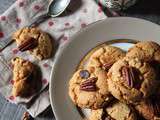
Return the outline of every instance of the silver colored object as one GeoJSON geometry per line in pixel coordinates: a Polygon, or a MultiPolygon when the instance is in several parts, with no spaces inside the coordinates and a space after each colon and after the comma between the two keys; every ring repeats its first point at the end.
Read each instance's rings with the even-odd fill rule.
{"type": "MultiPolygon", "coordinates": [[[[51,1],[48,7],[48,11],[47,13],[40,16],[36,18],[33,21],[30,25],[27,26],[29,27],[33,27],[38,25],[47,19],[51,17],[53,17],[53,18],[58,16],[64,12],[68,6],[71,0],[51,0],[51,1]]],[[[6,48],[6,47],[14,42],[11,38],[11,36],[9,36],[6,41],[8,42],[4,42],[2,46],[1,44],[1,48],[0,51],[1,51],[6,48]]]]}
{"type": "Polygon", "coordinates": [[[99,0],[97,1],[103,5],[103,6],[107,7],[116,11],[124,10],[131,6],[135,4],[137,0],[99,0]]]}
{"type": "Polygon", "coordinates": [[[53,18],[58,16],[64,12],[68,6],[71,0],[52,0],[49,5],[48,10],[48,12],[46,14],[42,15],[37,18],[31,23],[30,27],[35,26],[36,26],[50,17],[54,17],[53,18]]]}

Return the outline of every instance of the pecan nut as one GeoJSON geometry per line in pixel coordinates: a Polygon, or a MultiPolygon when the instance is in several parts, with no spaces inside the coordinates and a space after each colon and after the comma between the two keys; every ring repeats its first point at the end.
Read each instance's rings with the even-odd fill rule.
{"type": "Polygon", "coordinates": [[[87,91],[96,91],[96,84],[95,84],[97,80],[97,78],[95,77],[93,77],[86,80],[87,81],[82,82],[80,86],[80,90],[87,91]]]}
{"type": "Polygon", "coordinates": [[[108,71],[111,67],[113,65],[112,61],[111,63],[107,63],[103,64],[102,68],[106,71],[108,71]]]}
{"type": "Polygon", "coordinates": [[[18,48],[21,52],[35,48],[38,44],[37,40],[32,37],[30,37],[27,39],[18,46],[18,48]]]}
{"type": "Polygon", "coordinates": [[[133,87],[134,86],[135,76],[134,70],[133,67],[124,66],[123,68],[122,66],[122,70],[121,70],[123,78],[124,78],[130,87],[133,87]]]}

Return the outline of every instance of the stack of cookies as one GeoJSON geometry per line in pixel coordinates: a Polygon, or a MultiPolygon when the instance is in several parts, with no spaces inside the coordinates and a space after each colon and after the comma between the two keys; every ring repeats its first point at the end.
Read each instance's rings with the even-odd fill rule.
{"type": "Polygon", "coordinates": [[[159,77],[160,69],[160,47],[157,43],[150,41],[144,42],[139,42],[129,49],[127,53],[119,48],[111,46],[104,46],[95,51],[90,57],[88,62],[86,66],[82,69],[78,69],[71,78],[69,82],[69,95],[71,99],[75,104],[81,108],[86,108],[91,109],[91,114],[88,120],[160,120],[160,75],[159,77]]]}

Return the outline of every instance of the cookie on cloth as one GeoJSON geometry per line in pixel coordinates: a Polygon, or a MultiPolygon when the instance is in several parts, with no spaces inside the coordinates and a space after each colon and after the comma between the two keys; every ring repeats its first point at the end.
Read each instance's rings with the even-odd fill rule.
{"type": "Polygon", "coordinates": [[[128,104],[130,103],[132,104],[136,104],[136,103],[141,101],[141,100],[146,98],[153,94],[156,90],[158,85],[157,83],[156,76],[154,69],[147,63],[138,59],[139,58],[127,58],[127,57],[123,59],[116,62],[110,69],[108,73],[108,82],[109,90],[113,96],[119,100],[128,104]]]}
{"type": "Polygon", "coordinates": [[[108,71],[111,66],[118,60],[123,58],[124,56],[125,58],[125,52],[119,48],[117,47],[107,45],[105,46],[104,46],[95,51],[90,57],[88,64],[89,67],[102,67],[104,70],[108,71]]]}
{"type": "Polygon", "coordinates": [[[17,58],[12,59],[12,61],[11,61],[14,67],[13,68],[13,78],[14,82],[12,90],[12,95],[16,97],[18,96],[21,97],[28,97],[34,94],[37,90],[37,89],[36,85],[38,84],[37,81],[37,73],[34,65],[30,62],[19,57],[15,57],[17,58]]]}
{"type": "Polygon", "coordinates": [[[110,103],[109,106],[108,106],[105,108],[104,109],[92,110],[91,115],[89,118],[89,120],[138,120],[137,115],[135,111],[132,107],[127,105],[123,103],[118,101],[113,101],[115,102],[110,103]]]}
{"type": "Polygon", "coordinates": [[[84,108],[88,108],[95,109],[101,108],[107,104],[112,98],[112,97],[108,91],[108,88],[106,72],[103,69],[99,68],[89,68],[87,69],[80,69],[76,71],[72,77],[69,82],[69,95],[73,102],[80,107],[84,108]]]}
{"type": "Polygon", "coordinates": [[[140,59],[141,60],[149,62],[156,61],[160,63],[160,45],[159,45],[156,43],[152,41],[142,41],[144,42],[139,42],[133,46],[133,47],[129,49],[127,54],[125,55],[128,57],[135,57],[140,59]]]}
{"type": "Polygon", "coordinates": [[[51,57],[53,45],[52,46],[52,41],[49,35],[46,33],[37,28],[31,27],[33,28],[28,27],[24,27],[26,28],[23,28],[19,30],[14,33],[12,39],[16,41],[18,48],[21,52],[25,51],[29,51],[29,53],[30,53],[37,58],[41,60],[43,59],[47,59],[47,58],[51,57]]]}

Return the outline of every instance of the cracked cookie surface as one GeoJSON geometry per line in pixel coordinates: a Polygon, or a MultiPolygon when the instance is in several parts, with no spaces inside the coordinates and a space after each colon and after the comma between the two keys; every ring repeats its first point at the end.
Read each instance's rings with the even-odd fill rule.
{"type": "Polygon", "coordinates": [[[25,27],[27,28],[23,28],[14,33],[12,38],[15,40],[20,51],[22,51],[22,52],[27,50],[31,54],[37,58],[41,60],[43,59],[47,59],[47,58],[51,57],[52,49],[53,48],[52,41],[49,35],[46,33],[37,28],[33,28],[25,27]]]}
{"type": "Polygon", "coordinates": [[[114,102],[113,101],[110,105],[103,109],[93,110],[92,109],[91,116],[89,118],[89,120],[138,120],[135,110],[131,107],[125,104],[118,101],[114,102]]]}
{"type": "Polygon", "coordinates": [[[145,41],[143,42],[139,42],[134,46],[127,51],[129,52],[125,55],[128,57],[135,57],[140,59],[141,60],[149,62],[156,61],[158,61],[160,64],[160,46],[156,43],[152,41],[145,41]]]}
{"type": "Polygon", "coordinates": [[[35,66],[30,62],[21,58],[17,57],[12,60],[13,67],[14,65],[13,72],[13,78],[14,82],[12,90],[12,95],[16,97],[18,96],[23,97],[27,97],[33,94],[36,90],[36,83],[35,79],[36,77],[36,73],[35,66]]]}
{"type": "Polygon", "coordinates": [[[124,58],[124,59],[117,61],[111,68],[108,73],[108,78],[109,76],[108,82],[109,90],[113,96],[119,100],[124,102],[128,104],[131,103],[131,104],[135,104],[144,98],[146,98],[153,94],[157,88],[156,74],[155,73],[154,69],[147,63],[142,61],[137,58],[124,58]]]}
{"type": "Polygon", "coordinates": [[[89,62],[87,66],[92,67],[100,67],[107,71],[116,61],[123,58],[124,56],[125,58],[125,52],[121,49],[117,47],[107,45],[105,46],[104,46],[95,51],[90,57],[89,62]]]}
{"type": "Polygon", "coordinates": [[[69,85],[69,93],[70,97],[74,103],[80,107],[84,108],[88,108],[95,109],[101,108],[107,104],[112,98],[109,92],[108,93],[108,88],[106,72],[103,69],[99,68],[92,68],[94,67],[86,69],[80,69],[74,73],[74,74],[70,80],[69,85]]]}
{"type": "MultiPolygon", "coordinates": [[[[105,120],[106,118],[104,115],[104,113],[103,109],[99,109],[97,110],[93,110],[91,111],[91,115],[89,116],[89,120],[105,120]],[[104,118],[102,117],[104,116],[104,118]]],[[[110,120],[110,119],[109,118],[109,120],[110,120]]]]}

